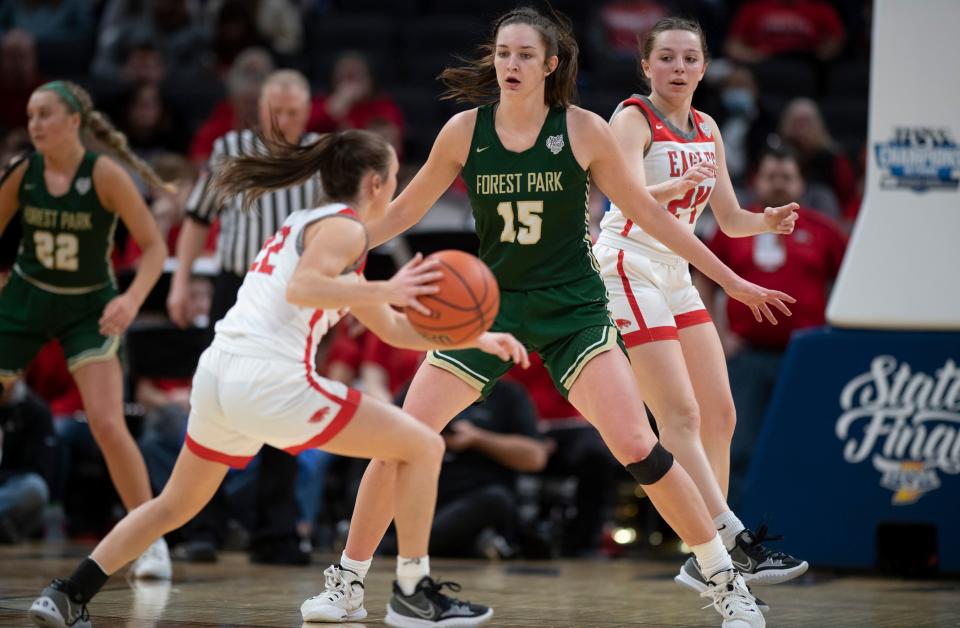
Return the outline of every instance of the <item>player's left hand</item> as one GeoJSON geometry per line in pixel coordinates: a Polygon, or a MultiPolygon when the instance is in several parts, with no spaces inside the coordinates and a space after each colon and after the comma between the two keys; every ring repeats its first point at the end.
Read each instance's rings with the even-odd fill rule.
{"type": "Polygon", "coordinates": [[[764,209],[764,222],[768,232],[786,235],[792,233],[796,222],[799,217],[797,211],[800,206],[796,203],[791,203],[778,207],[768,207],[764,209]]]}
{"type": "Polygon", "coordinates": [[[786,316],[792,316],[791,312],[786,303],[796,303],[796,299],[783,292],[767,289],[739,278],[730,286],[723,289],[731,297],[747,305],[751,310],[756,321],[761,323],[765,317],[771,324],[776,325],[778,321],[770,307],[772,305],[786,316]]]}
{"type": "Polygon", "coordinates": [[[506,333],[490,332],[486,332],[478,336],[475,347],[487,353],[495,355],[504,361],[511,361],[525,369],[529,367],[529,357],[526,348],[514,337],[510,334],[506,333]]]}
{"type": "Polygon", "coordinates": [[[113,298],[105,307],[102,315],[99,320],[99,330],[101,335],[108,336],[118,336],[123,334],[132,322],[138,312],[139,306],[128,296],[124,294],[113,298]]]}

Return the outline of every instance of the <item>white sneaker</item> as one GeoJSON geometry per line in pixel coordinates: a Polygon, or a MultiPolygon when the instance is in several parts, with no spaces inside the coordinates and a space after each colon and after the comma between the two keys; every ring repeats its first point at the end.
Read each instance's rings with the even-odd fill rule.
{"type": "Polygon", "coordinates": [[[325,581],[325,590],[316,596],[307,599],[301,606],[302,619],[306,622],[339,622],[361,620],[367,616],[367,612],[363,606],[364,588],[363,580],[354,572],[335,563],[324,571],[325,581]]]}
{"type": "Polygon", "coordinates": [[[714,574],[707,582],[708,588],[701,593],[701,597],[712,599],[712,605],[723,617],[722,628],[765,628],[765,620],[757,605],[754,597],[747,588],[740,573],[731,569],[714,574]]]}
{"type": "Polygon", "coordinates": [[[154,542],[133,564],[131,572],[134,578],[170,580],[172,576],[172,567],[168,547],[162,536],[154,542]]]}

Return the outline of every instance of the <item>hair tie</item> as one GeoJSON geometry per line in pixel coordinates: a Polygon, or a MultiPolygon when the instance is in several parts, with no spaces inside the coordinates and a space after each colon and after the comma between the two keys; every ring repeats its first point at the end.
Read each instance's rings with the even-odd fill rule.
{"type": "Polygon", "coordinates": [[[85,117],[79,102],[63,81],[58,80],[49,82],[39,87],[39,89],[52,91],[60,95],[70,108],[75,112],[80,114],[82,119],[85,117]]]}

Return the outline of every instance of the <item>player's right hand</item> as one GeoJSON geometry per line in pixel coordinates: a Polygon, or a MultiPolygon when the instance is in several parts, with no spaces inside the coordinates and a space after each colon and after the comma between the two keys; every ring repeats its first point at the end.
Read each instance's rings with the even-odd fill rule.
{"type": "Polygon", "coordinates": [[[188,327],[192,324],[190,317],[191,304],[189,290],[189,286],[184,285],[172,280],[166,303],[168,315],[171,321],[180,328],[184,329],[188,327]]]}
{"type": "Polygon", "coordinates": [[[397,271],[395,275],[385,283],[387,294],[387,302],[391,305],[402,307],[409,307],[426,316],[430,316],[430,310],[417,300],[419,296],[438,293],[439,289],[435,284],[443,275],[436,260],[424,261],[421,253],[417,253],[413,258],[397,271]]]}
{"type": "Polygon", "coordinates": [[[525,369],[530,366],[528,353],[525,347],[512,335],[508,333],[492,332],[485,332],[476,339],[476,348],[490,354],[495,355],[504,361],[511,361],[525,369]]]}

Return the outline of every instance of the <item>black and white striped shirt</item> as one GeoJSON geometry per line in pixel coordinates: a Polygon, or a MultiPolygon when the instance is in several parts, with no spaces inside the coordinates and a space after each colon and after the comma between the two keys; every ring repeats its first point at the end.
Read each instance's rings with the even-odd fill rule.
{"type": "MultiPolygon", "coordinates": [[[[196,183],[187,202],[187,215],[200,222],[209,225],[219,216],[220,222],[217,250],[221,271],[243,276],[265,242],[293,211],[315,207],[319,200],[319,178],[312,179],[301,185],[271,192],[261,197],[249,212],[241,211],[242,198],[234,197],[221,207],[215,207],[209,190],[210,174],[217,166],[217,161],[224,156],[234,156],[259,152],[263,149],[252,130],[229,131],[215,141],[207,170],[196,183]]],[[[301,140],[300,145],[312,144],[320,137],[314,133],[306,133],[301,140]]]]}

